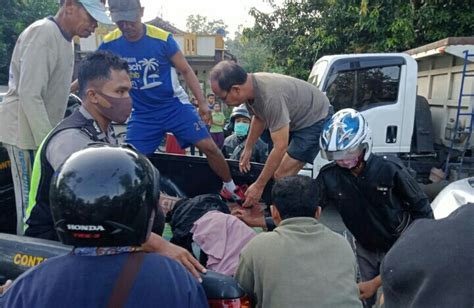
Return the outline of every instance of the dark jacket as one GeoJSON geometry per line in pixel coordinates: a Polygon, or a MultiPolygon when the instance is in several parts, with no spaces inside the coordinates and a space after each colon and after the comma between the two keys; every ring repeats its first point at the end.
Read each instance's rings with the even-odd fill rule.
{"type": "Polygon", "coordinates": [[[471,203],[460,207],[444,219],[436,220],[419,219],[411,225],[386,255],[381,266],[381,271],[386,308],[411,307],[474,307],[474,299],[473,295],[474,287],[474,204],[471,203]]]}
{"type": "Polygon", "coordinates": [[[364,169],[359,176],[354,176],[348,169],[342,168],[333,163],[322,168],[316,180],[316,184],[320,192],[319,204],[323,207],[330,205],[336,206],[346,226],[360,244],[365,248],[372,251],[388,251],[412,220],[420,218],[433,218],[433,214],[427,197],[402,164],[390,158],[375,155],[371,155],[368,160],[364,169]]]}
{"type": "Polygon", "coordinates": [[[173,236],[170,241],[171,242],[186,249],[192,253],[192,235],[191,230],[195,221],[196,221],[209,211],[216,210],[230,215],[230,212],[228,206],[218,195],[210,194],[204,194],[191,198],[185,198],[178,201],[175,205],[174,209],[169,213],[170,221],[170,225],[172,230],[173,236]]]}
{"type": "MultiPolygon", "coordinates": [[[[224,144],[222,150],[224,157],[235,160],[239,160],[242,152],[244,148],[246,139],[248,137],[242,137],[235,135],[237,134],[232,134],[225,139],[224,144]]],[[[259,138],[253,148],[252,155],[250,161],[260,163],[265,163],[268,155],[268,148],[267,144],[260,139],[259,138]]]]}

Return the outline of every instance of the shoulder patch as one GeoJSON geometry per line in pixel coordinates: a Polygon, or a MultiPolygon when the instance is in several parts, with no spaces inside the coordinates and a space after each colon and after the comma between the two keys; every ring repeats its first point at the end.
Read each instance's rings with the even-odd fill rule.
{"type": "Polygon", "coordinates": [[[118,29],[116,29],[106,35],[104,38],[104,43],[108,43],[115,40],[119,39],[122,35],[122,32],[118,29]]]}
{"type": "Polygon", "coordinates": [[[169,35],[170,35],[170,32],[164,31],[165,30],[159,28],[152,25],[147,24],[146,27],[146,33],[149,37],[162,40],[165,41],[167,40],[169,35]]]}

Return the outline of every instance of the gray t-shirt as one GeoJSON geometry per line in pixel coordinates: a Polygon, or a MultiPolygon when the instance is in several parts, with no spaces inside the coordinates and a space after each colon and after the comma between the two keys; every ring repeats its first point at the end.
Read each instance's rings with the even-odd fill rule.
{"type": "Polygon", "coordinates": [[[254,101],[246,104],[249,110],[259,118],[265,121],[267,128],[272,132],[276,131],[289,123],[290,131],[296,131],[310,126],[326,117],[330,104],[328,98],[315,86],[302,80],[280,74],[268,73],[252,73],[254,92],[254,101]]]}

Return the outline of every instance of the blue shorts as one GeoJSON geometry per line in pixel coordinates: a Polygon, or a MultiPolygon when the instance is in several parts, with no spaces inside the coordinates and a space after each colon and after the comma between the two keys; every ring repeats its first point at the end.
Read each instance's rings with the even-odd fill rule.
{"type": "Polygon", "coordinates": [[[332,108],[330,106],[327,117],[315,123],[308,127],[295,131],[290,132],[290,140],[287,152],[290,157],[299,161],[308,163],[313,164],[314,160],[316,157],[320,149],[319,142],[320,136],[325,123],[325,122],[329,120],[333,114],[332,108]]]}
{"type": "Polygon", "coordinates": [[[161,105],[158,110],[151,113],[132,113],[131,117],[128,123],[127,134],[127,142],[131,144],[144,154],[151,154],[157,149],[166,132],[171,132],[176,137],[181,148],[185,148],[195,144],[199,141],[211,137],[204,123],[199,116],[195,107],[190,104],[175,103],[161,105]]]}

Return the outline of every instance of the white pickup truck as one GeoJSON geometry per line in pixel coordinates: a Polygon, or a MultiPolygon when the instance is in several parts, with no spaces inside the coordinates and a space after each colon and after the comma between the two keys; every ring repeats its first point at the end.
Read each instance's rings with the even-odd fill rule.
{"type": "MultiPolygon", "coordinates": [[[[351,54],[324,56],[315,62],[309,77],[309,81],[325,92],[336,111],[345,108],[353,108],[362,112],[367,119],[373,131],[373,152],[397,155],[416,171],[418,179],[426,182],[432,167],[443,169],[448,149],[451,145],[452,133],[461,86],[464,50],[469,50],[470,55],[474,53],[474,37],[470,38],[450,38],[403,53],[351,54]]],[[[463,112],[473,112],[474,96],[464,97],[461,104],[463,112]]],[[[464,92],[474,94],[474,78],[465,77],[464,92]]],[[[468,140],[467,133],[453,144],[453,149],[461,149],[468,140]]],[[[467,116],[459,120],[461,130],[468,130],[472,118],[467,116]]],[[[326,162],[318,156],[313,166],[313,177],[326,162]]],[[[468,74],[474,74],[474,63],[468,62],[466,66],[468,74]]],[[[472,152],[472,141],[468,147],[467,156],[472,152]]],[[[465,157],[467,164],[472,163],[472,157],[465,157]]]]}

